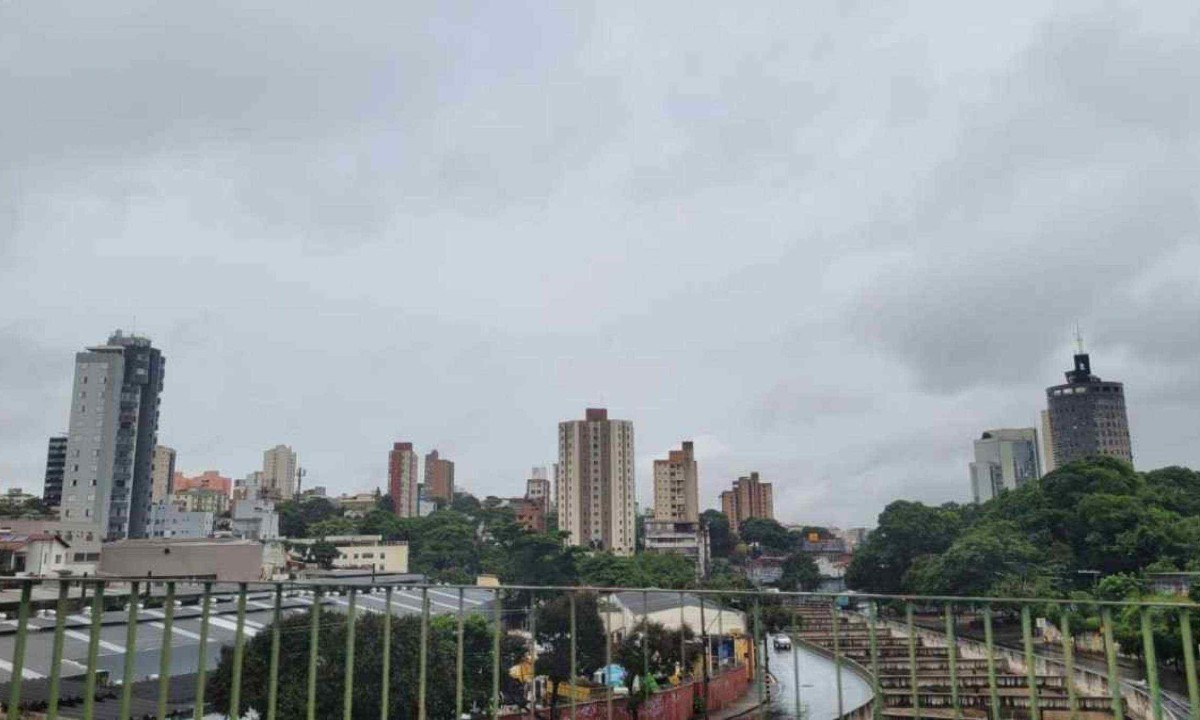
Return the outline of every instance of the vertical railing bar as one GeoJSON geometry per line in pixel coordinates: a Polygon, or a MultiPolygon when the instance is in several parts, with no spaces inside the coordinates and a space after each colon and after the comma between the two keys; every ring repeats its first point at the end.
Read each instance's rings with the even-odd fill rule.
{"type": "Polygon", "coordinates": [[[801,622],[799,618],[798,609],[794,608],[793,613],[792,651],[793,671],[794,703],[796,720],[803,718],[802,704],[800,688],[799,655],[799,635],[801,622]]]}
{"type": "Polygon", "coordinates": [[[908,638],[909,676],[911,699],[914,720],[920,720],[920,701],[918,681],[916,646],[917,642],[914,620],[914,607],[910,601],[906,606],[906,622],[908,638]]]}
{"type": "Polygon", "coordinates": [[[464,588],[460,587],[458,591],[456,646],[456,681],[455,704],[456,711],[455,720],[459,720],[463,715],[464,651],[465,613],[464,609],[465,603],[464,588]]]}
{"type": "Polygon", "coordinates": [[[844,703],[842,673],[842,663],[840,645],[840,617],[836,605],[836,600],[831,599],[832,636],[834,649],[835,675],[838,718],[844,717],[844,703]]]}
{"type": "Polygon", "coordinates": [[[944,605],[945,624],[946,630],[950,688],[951,694],[951,701],[955,720],[962,720],[962,711],[958,685],[957,666],[957,644],[955,628],[954,609],[952,604],[948,602],[944,605]]]}
{"type": "Polygon", "coordinates": [[[355,587],[350,587],[347,608],[347,633],[345,649],[346,658],[344,671],[343,720],[351,720],[353,709],[354,664],[356,635],[356,601],[357,591],[355,587]]]}
{"type": "Polygon", "coordinates": [[[1000,707],[996,673],[993,616],[992,604],[988,604],[983,607],[984,619],[985,640],[989,693],[989,700],[992,720],[1001,720],[1000,713],[1000,707]]]}
{"type": "Polygon", "coordinates": [[[1070,720],[1078,720],[1079,714],[1077,691],[1075,677],[1074,643],[1070,625],[1070,608],[1060,605],[1061,633],[1061,640],[1064,665],[1065,679],[1067,687],[1069,707],[1069,714],[1070,720]]]}
{"type": "Polygon", "coordinates": [[[238,583],[237,612],[232,664],[230,695],[230,718],[240,718],[241,690],[241,682],[244,657],[245,629],[246,599],[247,587],[246,583],[238,583]]]}
{"type": "Polygon", "coordinates": [[[93,597],[91,623],[89,638],[88,655],[85,682],[85,691],[83,717],[89,719],[94,717],[94,708],[96,681],[96,670],[104,605],[104,583],[100,581],[93,584],[93,597]]]}
{"type": "Polygon", "coordinates": [[[422,587],[421,604],[422,608],[421,613],[419,660],[418,714],[418,720],[427,720],[427,678],[430,606],[427,586],[422,587]]]}
{"type": "Polygon", "coordinates": [[[1114,720],[1123,720],[1124,704],[1121,689],[1121,682],[1119,674],[1117,645],[1114,640],[1112,618],[1110,608],[1104,605],[1101,609],[1101,618],[1102,632],[1104,641],[1109,689],[1112,700],[1112,709],[1114,720]]]}
{"type": "Polygon", "coordinates": [[[611,681],[612,651],[612,637],[611,624],[612,596],[610,595],[605,602],[605,665],[604,676],[605,686],[606,720],[613,720],[613,691],[611,681]]]}
{"type": "Polygon", "coordinates": [[[173,646],[173,631],[175,596],[175,581],[167,581],[163,605],[162,640],[160,646],[160,660],[158,684],[159,688],[157,709],[158,717],[165,718],[168,712],[170,689],[171,667],[171,658],[173,646]]]}
{"type": "Polygon", "coordinates": [[[1157,667],[1151,612],[1149,608],[1143,607],[1140,612],[1141,628],[1147,680],[1147,684],[1151,695],[1153,720],[1162,720],[1162,700],[1157,667]]]}
{"type": "Polygon", "coordinates": [[[1020,609],[1023,641],[1030,708],[1030,720],[1040,720],[1039,696],[1037,682],[1038,678],[1032,636],[1032,621],[1029,604],[1023,604],[1020,609]]]}
{"type": "Polygon", "coordinates": [[[393,586],[387,586],[385,593],[385,599],[381,673],[380,716],[381,720],[387,720],[390,716],[391,646],[393,601],[393,586]]]}
{"type": "Polygon", "coordinates": [[[679,684],[683,685],[686,669],[686,657],[685,628],[686,624],[685,615],[685,595],[682,591],[679,593],[680,613],[680,627],[679,631],[680,655],[679,684]]]}
{"type": "Polygon", "coordinates": [[[648,622],[648,591],[642,590],[642,636],[641,640],[642,658],[642,676],[640,680],[644,691],[646,683],[646,678],[649,673],[648,622]]]}
{"type": "Polygon", "coordinates": [[[207,682],[207,655],[208,635],[210,622],[212,581],[205,581],[203,585],[200,631],[198,654],[196,696],[194,712],[194,720],[203,720],[205,715],[204,706],[204,698],[207,682]]]}
{"type": "Polygon", "coordinates": [[[764,635],[762,623],[761,600],[759,596],[755,594],[754,607],[754,628],[751,637],[755,662],[755,676],[758,705],[758,718],[764,717],[766,701],[765,668],[765,659],[763,655],[762,643],[764,635]]]}
{"type": "MultiPolygon", "coordinates": [[[[70,585],[69,581],[61,580],[59,587],[59,595],[57,603],[50,674],[47,713],[47,720],[58,720],[59,690],[64,643],[65,625],[69,597],[70,585]]],[[[160,712],[160,717],[165,714],[160,712]]]]}
{"type": "Polygon", "coordinates": [[[309,652],[307,676],[306,709],[306,716],[308,720],[316,720],[316,693],[318,662],[320,621],[322,598],[322,588],[318,586],[313,591],[312,603],[310,607],[309,652]]]}
{"type": "Polygon", "coordinates": [[[502,621],[501,591],[498,587],[494,592],[493,603],[494,625],[493,629],[492,676],[492,720],[499,720],[501,700],[500,693],[501,646],[502,621]]]}
{"type": "Polygon", "coordinates": [[[536,720],[537,695],[536,690],[537,634],[535,609],[536,605],[536,598],[535,593],[531,591],[528,609],[528,620],[530,636],[530,648],[529,652],[530,666],[529,694],[530,700],[530,720],[536,720]]]}
{"type": "Polygon", "coordinates": [[[1182,608],[1179,612],[1180,626],[1189,699],[1190,716],[1191,720],[1200,720],[1200,684],[1197,677],[1195,655],[1196,649],[1194,641],[1189,610],[1182,608]]]}
{"type": "Polygon", "coordinates": [[[24,580],[21,587],[20,605],[18,611],[18,621],[17,634],[11,662],[11,672],[10,687],[7,717],[11,720],[19,720],[22,713],[20,709],[20,703],[23,681],[29,610],[32,602],[32,581],[24,580]]]}
{"type": "Polygon", "coordinates": [[[268,675],[268,699],[266,720],[276,720],[278,692],[278,678],[281,632],[282,608],[282,601],[283,589],[282,584],[276,584],[275,589],[272,622],[272,631],[268,675]]]}
{"type": "Polygon", "coordinates": [[[575,593],[568,593],[569,600],[570,648],[570,690],[571,694],[570,707],[570,714],[571,720],[576,720],[577,714],[577,702],[576,698],[578,669],[577,662],[577,611],[575,593]]]}
{"type": "Polygon", "coordinates": [[[872,706],[872,715],[875,720],[879,720],[882,716],[882,691],[879,678],[878,655],[878,646],[876,632],[877,604],[873,601],[868,603],[868,637],[873,698],[872,706]]]}
{"type": "Polygon", "coordinates": [[[133,581],[129,586],[129,607],[126,625],[126,649],[123,667],[123,676],[119,707],[119,717],[128,718],[132,700],[132,690],[135,667],[134,663],[137,653],[136,643],[137,635],[137,613],[139,601],[139,583],[133,581]]]}

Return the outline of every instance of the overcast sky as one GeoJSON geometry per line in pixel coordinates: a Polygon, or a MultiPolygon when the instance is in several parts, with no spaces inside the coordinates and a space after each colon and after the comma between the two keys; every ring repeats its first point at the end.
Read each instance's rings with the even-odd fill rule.
{"type": "Polygon", "coordinates": [[[984,428],[1035,425],[1047,385],[1062,382],[1078,321],[1099,376],[1125,381],[1137,466],[1200,465],[1200,5],[1194,2],[1014,2],[528,3],[88,3],[0,2],[0,485],[40,490],[48,436],[66,429],[74,353],[119,327],[150,336],[168,359],[159,441],[177,448],[179,469],[245,476],[273,443],[293,444],[313,483],[348,492],[383,484],[389,445],[399,438],[455,459],[459,483],[477,494],[519,494],[530,467],[554,460],[557,423],[598,405],[635,422],[639,496],[650,499],[650,461],[688,437],[697,443],[704,507],[736,476],[757,469],[773,484],[780,519],[860,526],[894,499],[968,500],[971,442],[984,428]]]}

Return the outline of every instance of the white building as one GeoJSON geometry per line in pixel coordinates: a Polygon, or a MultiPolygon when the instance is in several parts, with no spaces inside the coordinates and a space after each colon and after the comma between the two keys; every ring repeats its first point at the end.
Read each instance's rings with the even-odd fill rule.
{"type": "Polygon", "coordinates": [[[699,635],[703,624],[705,631],[709,634],[745,634],[747,626],[745,613],[722,606],[710,598],[684,592],[681,600],[679,591],[664,591],[654,592],[628,591],[616,593],[601,601],[599,612],[610,637],[619,638],[624,636],[642,622],[643,614],[653,623],[660,624],[669,631],[678,631],[681,621],[699,635]]]}
{"type": "Polygon", "coordinates": [[[162,501],[154,503],[151,507],[148,535],[153,538],[182,538],[190,539],[211,537],[214,530],[214,513],[202,511],[186,511],[173,502],[162,501]]]}
{"type": "Polygon", "coordinates": [[[1012,490],[1027,482],[1041,477],[1037,431],[1033,428],[997,429],[984,432],[980,438],[974,442],[974,461],[969,466],[973,498],[976,503],[985,502],[999,495],[1002,490],[1012,490]]]}
{"type": "Polygon", "coordinates": [[[574,545],[611,551],[618,555],[634,554],[636,529],[635,512],[636,493],[634,465],[634,431],[632,422],[627,420],[609,420],[606,409],[588,408],[583,420],[564,421],[559,424],[559,527],[568,533],[568,542],[574,545]]]}
{"type": "MultiPolygon", "coordinates": [[[[351,536],[329,536],[322,539],[336,547],[340,555],[332,562],[335,569],[356,569],[374,573],[404,574],[408,572],[409,562],[408,542],[399,541],[385,542],[381,535],[355,535],[351,536]]],[[[311,545],[321,541],[307,538],[288,540],[293,546],[311,545]]]]}
{"type": "Polygon", "coordinates": [[[27,577],[43,577],[57,575],[67,568],[70,562],[69,547],[59,536],[44,533],[28,534],[6,532],[0,529],[0,574],[27,577]]]}
{"type": "Polygon", "coordinates": [[[644,522],[644,552],[652,554],[678,554],[687,557],[695,564],[698,576],[703,576],[707,571],[709,555],[709,549],[707,536],[700,522],[687,522],[646,518],[644,522]]]}
{"type": "Polygon", "coordinates": [[[263,452],[262,488],[265,493],[271,497],[280,500],[288,500],[293,497],[297,478],[297,456],[290,446],[280,444],[263,452]]]}
{"type": "Polygon", "coordinates": [[[238,537],[263,541],[270,541],[279,539],[279,517],[275,510],[274,500],[250,498],[236,501],[233,506],[231,518],[232,531],[238,537]]]}

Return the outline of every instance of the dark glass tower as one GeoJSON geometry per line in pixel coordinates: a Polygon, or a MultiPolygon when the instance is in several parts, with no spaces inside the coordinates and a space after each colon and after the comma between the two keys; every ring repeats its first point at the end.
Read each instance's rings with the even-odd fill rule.
{"type": "Polygon", "coordinates": [[[1046,388],[1055,467],[1072,461],[1099,455],[1115,457],[1132,463],[1131,443],[1122,382],[1102,380],[1091,373],[1089,355],[1082,352],[1074,356],[1074,368],[1065,373],[1067,383],[1046,388]]]}
{"type": "Polygon", "coordinates": [[[50,507],[57,507],[61,506],[64,473],[66,461],[68,436],[52,436],[49,440],[44,485],[43,502],[50,507]]]}

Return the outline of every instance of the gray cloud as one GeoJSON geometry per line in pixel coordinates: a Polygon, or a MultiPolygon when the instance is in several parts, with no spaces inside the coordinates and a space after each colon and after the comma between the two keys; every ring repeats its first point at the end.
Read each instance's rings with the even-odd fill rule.
{"type": "Polygon", "coordinates": [[[1146,6],[1081,0],[1063,9],[1027,1],[992,7],[935,4],[771,4],[749,8],[604,3],[589,7],[387,5],[253,10],[231,2],[183,8],[144,3],[82,8],[62,3],[0,4],[0,93],[9,109],[0,121],[0,430],[0,483],[38,485],[46,436],[63,428],[73,352],[129,325],[154,337],[169,358],[162,433],[186,469],[247,473],[274,442],[295,444],[313,482],[348,491],[381,483],[389,442],[403,437],[456,458],[464,484],[479,493],[516,493],[529,466],[553,460],[555,423],[599,403],[636,422],[641,496],[648,500],[650,459],[688,437],[697,438],[706,503],[735,476],[756,469],[775,482],[780,515],[789,520],[863,525],[895,497],[966,500],[969,443],[984,427],[1030,425],[1069,360],[1069,331],[1082,324],[1099,374],[1126,381],[1139,464],[1200,464],[1195,434],[1198,280],[1195,7],[1183,1],[1146,6]]]}

